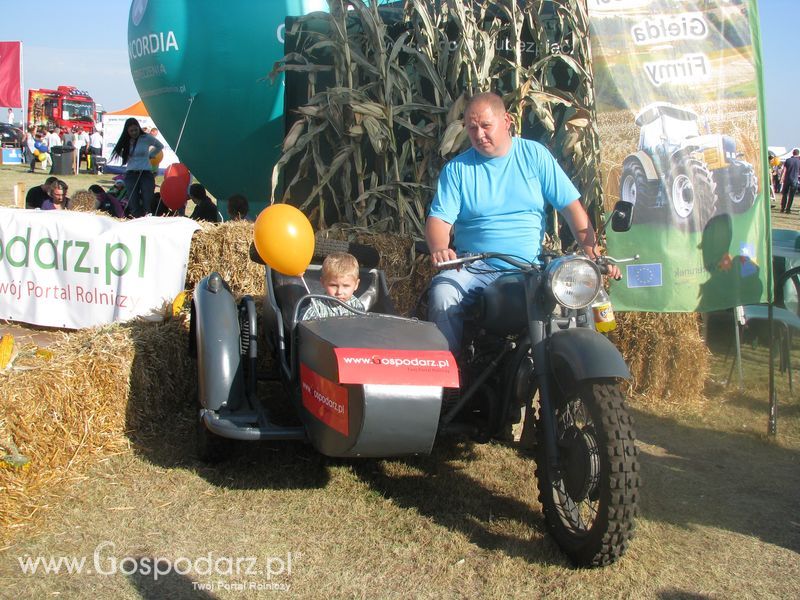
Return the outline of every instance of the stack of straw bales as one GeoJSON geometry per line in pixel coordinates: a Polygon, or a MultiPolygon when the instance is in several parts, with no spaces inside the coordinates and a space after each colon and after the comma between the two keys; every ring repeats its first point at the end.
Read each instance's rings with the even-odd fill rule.
{"type": "MultiPolygon", "coordinates": [[[[70,333],[43,353],[32,346],[22,348],[13,368],[0,374],[0,454],[6,454],[14,445],[31,461],[26,469],[0,468],[0,526],[7,536],[31,523],[42,508],[52,504],[69,482],[79,478],[100,459],[127,450],[131,443],[159,443],[150,433],[154,423],[165,422],[193,401],[197,377],[194,364],[188,357],[188,320],[185,308],[182,314],[159,323],[140,320],[70,333]]],[[[621,315],[617,341],[634,373],[634,391],[655,401],[684,402],[700,397],[708,363],[708,353],[699,334],[695,315],[633,314],[621,315]]],[[[212,270],[220,273],[237,296],[248,294],[259,297],[264,295],[264,267],[248,260],[253,223],[236,222],[204,226],[192,240],[186,286],[189,291],[212,270]]],[[[351,227],[328,230],[324,235],[371,245],[378,249],[399,311],[408,315],[433,273],[426,256],[415,256],[412,238],[396,234],[376,234],[351,227]]]]}

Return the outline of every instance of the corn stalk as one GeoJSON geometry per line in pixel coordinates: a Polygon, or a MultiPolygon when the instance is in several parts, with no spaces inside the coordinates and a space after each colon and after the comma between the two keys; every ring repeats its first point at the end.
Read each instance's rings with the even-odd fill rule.
{"type": "Polygon", "coordinates": [[[277,62],[271,76],[290,71],[307,77],[307,103],[296,110],[297,120],[284,139],[283,152],[272,174],[272,199],[292,203],[305,211],[320,230],[338,221],[374,230],[423,235],[425,213],[435,191],[437,177],[444,163],[470,145],[461,119],[469,95],[490,89],[502,94],[514,118],[516,131],[542,142],[551,149],[584,194],[587,205],[600,206],[601,187],[597,176],[598,152],[589,61],[588,22],[584,0],[406,0],[388,17],[390,10],[362,0],[329,0],[329,14],[315,13],[298,19],[288,33],[301,39],[300,47],[277,62]]]}

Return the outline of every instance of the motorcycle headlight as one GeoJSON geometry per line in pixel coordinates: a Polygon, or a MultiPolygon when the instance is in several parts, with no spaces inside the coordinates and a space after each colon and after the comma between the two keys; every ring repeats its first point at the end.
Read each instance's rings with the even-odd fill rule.
{"type": "Polygon", "coordinates": [[[601,276],[598,268],[594,262],[586,257],[573,255],[556,258],[547,266],[546,276],[549,289],[554,299],[560,304],[571,309],[581,309],[591,304],[600,289],[601,281],[601,276]]]}

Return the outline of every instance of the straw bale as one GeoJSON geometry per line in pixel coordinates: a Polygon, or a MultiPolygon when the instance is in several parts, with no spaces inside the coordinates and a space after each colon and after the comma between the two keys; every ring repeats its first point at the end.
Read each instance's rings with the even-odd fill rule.
{"type": "Polygon", "coordinates": [[[192,290],[199,281],[214,271],[218,272],[230,286],[233,294],[238,297],[246,294],[255,295],[263,295],[265,290],[264,267],[250,260],[249,255],[250,244],[253,239],[253,223],[246,221],[229,221],[221,224],[201,223],[202,228],[193,235],[190,251],[186,282],[186,290],[192,290]]]}
{"type": "Polygon", "coordinates": [[[90,457],[118,452],[126,447],[126,441],[120,434],[125,428],[124,408],[133,353],[133,348],[121,327],[107,327],[77,332],[51,346],[52,359],[34,361],[34,365],[22,370],[22,360],[17,368],[0,375],[0,411],[7,425],[2,437],[11,440],[31,462],[25,470],[0,469],[0,525],[4,528],[30,519],[42,505],[48,504],[67,480],[80,474],[90,457]]]}
{"type": "Polygon", "coordinates": [[[108,456],[128,449],[131,438],[140,439],[148,434],[148,425],[163,419],[178,403],[185,404],[192,397],[196,378],[186,352],[188,328],[185,318],[175,318],[160,324],[138,319],[123,325],[113,325],[77,331],[56,342],[44,354],[31,345],[24,347],[14,369],[0,374],[0,445],[5,452],[15,448],[31,461],[26,469],[0,469],[0,537],[10,536],[18,529],[31,524],[39,511],[56,501],[69,482],[80,478],[89,466],[108,456]]]}
{"type": "Polygon", "coordinates": [[[96,205],[97,203],[95,194],[87,190],[80,190],[73,195],[70,199],[69,206],[70,210],[82,212],[96,212],[96,205]]]}
{"type": "Polygon", "coordinates": [[[629,366],[633,377],[631,391],[641,396],[644,401],[656,404],[682,405],[688,403],[700,403],[704,402],[703,389],[709,369],[710,353],[700,332],[700,318],[696,313],[618,313],[618,326],[613,335],[613,339],[629,366]]]}

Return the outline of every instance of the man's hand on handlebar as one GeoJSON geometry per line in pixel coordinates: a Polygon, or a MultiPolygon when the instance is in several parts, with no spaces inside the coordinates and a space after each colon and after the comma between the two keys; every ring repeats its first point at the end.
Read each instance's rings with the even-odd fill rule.
{"type": "Polygon", "coordinates": [[[607,270],[606,275],[610,278],[617,280],[621,280],[622,276],[620,269],[614,263],[609,263],[607,266],[607,270]]]}
{"type": "MultiPolygon", "coordinates": [[[[431,261],[434,266],[438,268],[438,264],[447,261],[453,260],[457,258],[457,255],[454,250],[448,247],[448,248],[441,249],[431,252],[431,261]]],[[[450,267],[444,267],[447,268],[452,268],[450,267]]]]}

